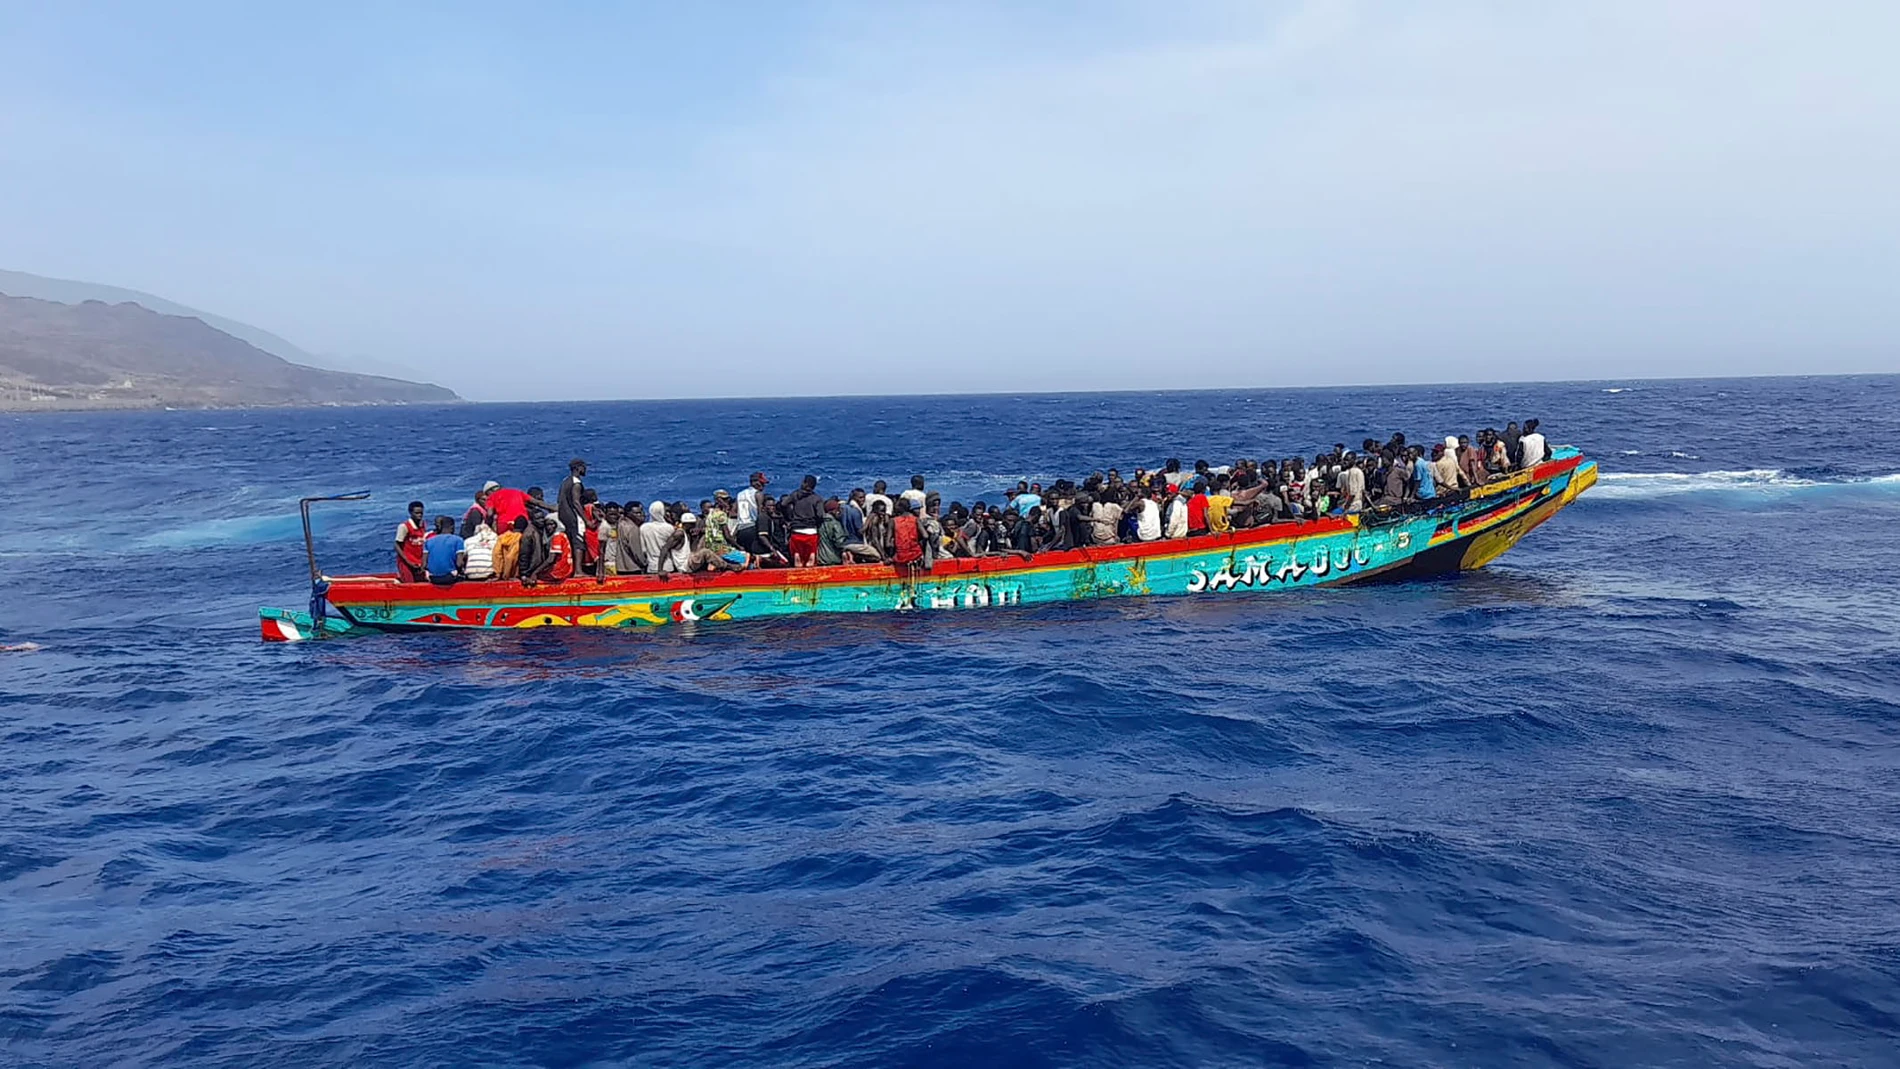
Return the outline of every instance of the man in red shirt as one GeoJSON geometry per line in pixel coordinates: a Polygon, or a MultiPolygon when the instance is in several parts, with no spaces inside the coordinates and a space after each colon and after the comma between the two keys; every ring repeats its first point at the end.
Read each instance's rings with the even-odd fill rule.
{"type": "Polygon", "coordinates": [[[572,577],[575,573],[575,563],[572,544],[567,534],[553,513],[542,516],[541,527],[546,534],[546,560],[533,578],[543,581],[561,581],[572,577]]]}
{"type": "Polygon", "coordinates": [[[1203,480],[1196,484],[1195,492],[1188,502],[1188,535],[1193,536],[1207,534],[1209,530],[1207,482],[1203,480]]]}
{"type": "Polygon", "coordinates": [[[498,531],[513,529],[514,518],[528,515],[527,495],[519,489],[497,487],[489,492],[485,503],[493,518],[493,526],[498,531]]]}
{"type": "Polygon", "coordinates": [[[408,506],[408,517],[399,524],[395,532],[396,575],[400,582],[426,582],[425,544],[430,532],[424,523],[425,507],[422,501],[411,501],[408,506]]]}
{"type": "Polygon", "coordinates": [[[904,568],[914,568],[921,563],[924,553],[919,525],[908,500],[900,496],[892,502],[897,514],[893,521],[894,547],[893,562],[904,568]]]}

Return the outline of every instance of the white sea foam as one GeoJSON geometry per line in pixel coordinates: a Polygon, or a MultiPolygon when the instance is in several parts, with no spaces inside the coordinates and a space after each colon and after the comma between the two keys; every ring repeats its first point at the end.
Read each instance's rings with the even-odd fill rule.
{"type": "Polygon", "coordinates": [[[1823,481],[1796,476],[1779,469],[1748,469],[1744,470],[1719,470],[1696,473],[1631,473],[1611,472],[1601,474],[1593,496],[1610,499],[1641,499],[1685,494],[1736,493],[1767,495],[1800,492],[1819,488],[1900,487],[1900,474],[1823,481]]]}

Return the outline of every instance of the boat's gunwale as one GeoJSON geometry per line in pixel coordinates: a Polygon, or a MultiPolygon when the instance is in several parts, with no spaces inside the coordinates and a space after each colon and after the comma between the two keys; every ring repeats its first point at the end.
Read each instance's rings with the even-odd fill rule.
{"type": "Polygon", "coordinates": [[[429,606],[434,605],[587,603],[605,599],[660,598],[774,590],[987,580],[1136,560],[1163,560],[1241,551],[1411,521],[1491,496],[1556,478],[1587,462],[1581,453],[1573,453],[1492,483],[1433,508],[1275,524],[1227,533],[1143,543],[1044,552],[1027,561],[1013,556],[940,559],[932,570],[909,573],[888,564],[750,570],[743,572],[571,579],[525,587],[519,580],[463,581],[443,586],[427,583],[401,583],[392,575],[326,577],[329,602],[341,609],[371,605],[429,606]]]}

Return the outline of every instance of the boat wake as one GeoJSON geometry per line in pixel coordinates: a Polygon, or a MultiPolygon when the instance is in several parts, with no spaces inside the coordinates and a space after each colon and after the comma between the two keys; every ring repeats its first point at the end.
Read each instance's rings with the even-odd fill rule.
{"type": "Polygon", "coordinates": [[[1744,470],[1718,470],[1696,473],[1602,473],[1591,497],[1601,500],[1636,500],[1690,494],[1743,494],[1756,496],[1777,495],[1826,490],[1857,489],[1900,491],[1900,473],[1869,477],[1855,477],[1829,480],[1807,478],[1779,469],[1748,469],[1744,470]]]}

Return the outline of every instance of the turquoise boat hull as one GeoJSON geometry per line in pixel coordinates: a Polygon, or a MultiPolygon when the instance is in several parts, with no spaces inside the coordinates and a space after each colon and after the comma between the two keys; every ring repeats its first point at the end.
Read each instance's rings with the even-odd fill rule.
{"type": "Polygon", "coordinates": [[[322,623],[305,612],[265,608],[260,618],[266,640],[289,641],[362,632],[557,627],[635,628],[837,612],[970,612],[1109,597],[1162,595],[1208,597],[1269,593],[1371,579],[1421,577],[1484,567],[1596,482],[1596,465],[1569,448],[1541,466],[1429,507],[1274,525],[1194,538],[1043,553],[1025,561],[1018,557],[940,560],[933,570],[913,572],[885,564],[652,577],[581,578],[529,587],[516,582],[464,582],[446,586],[398,583],[393,576],[329,577],[322,623]]]}

